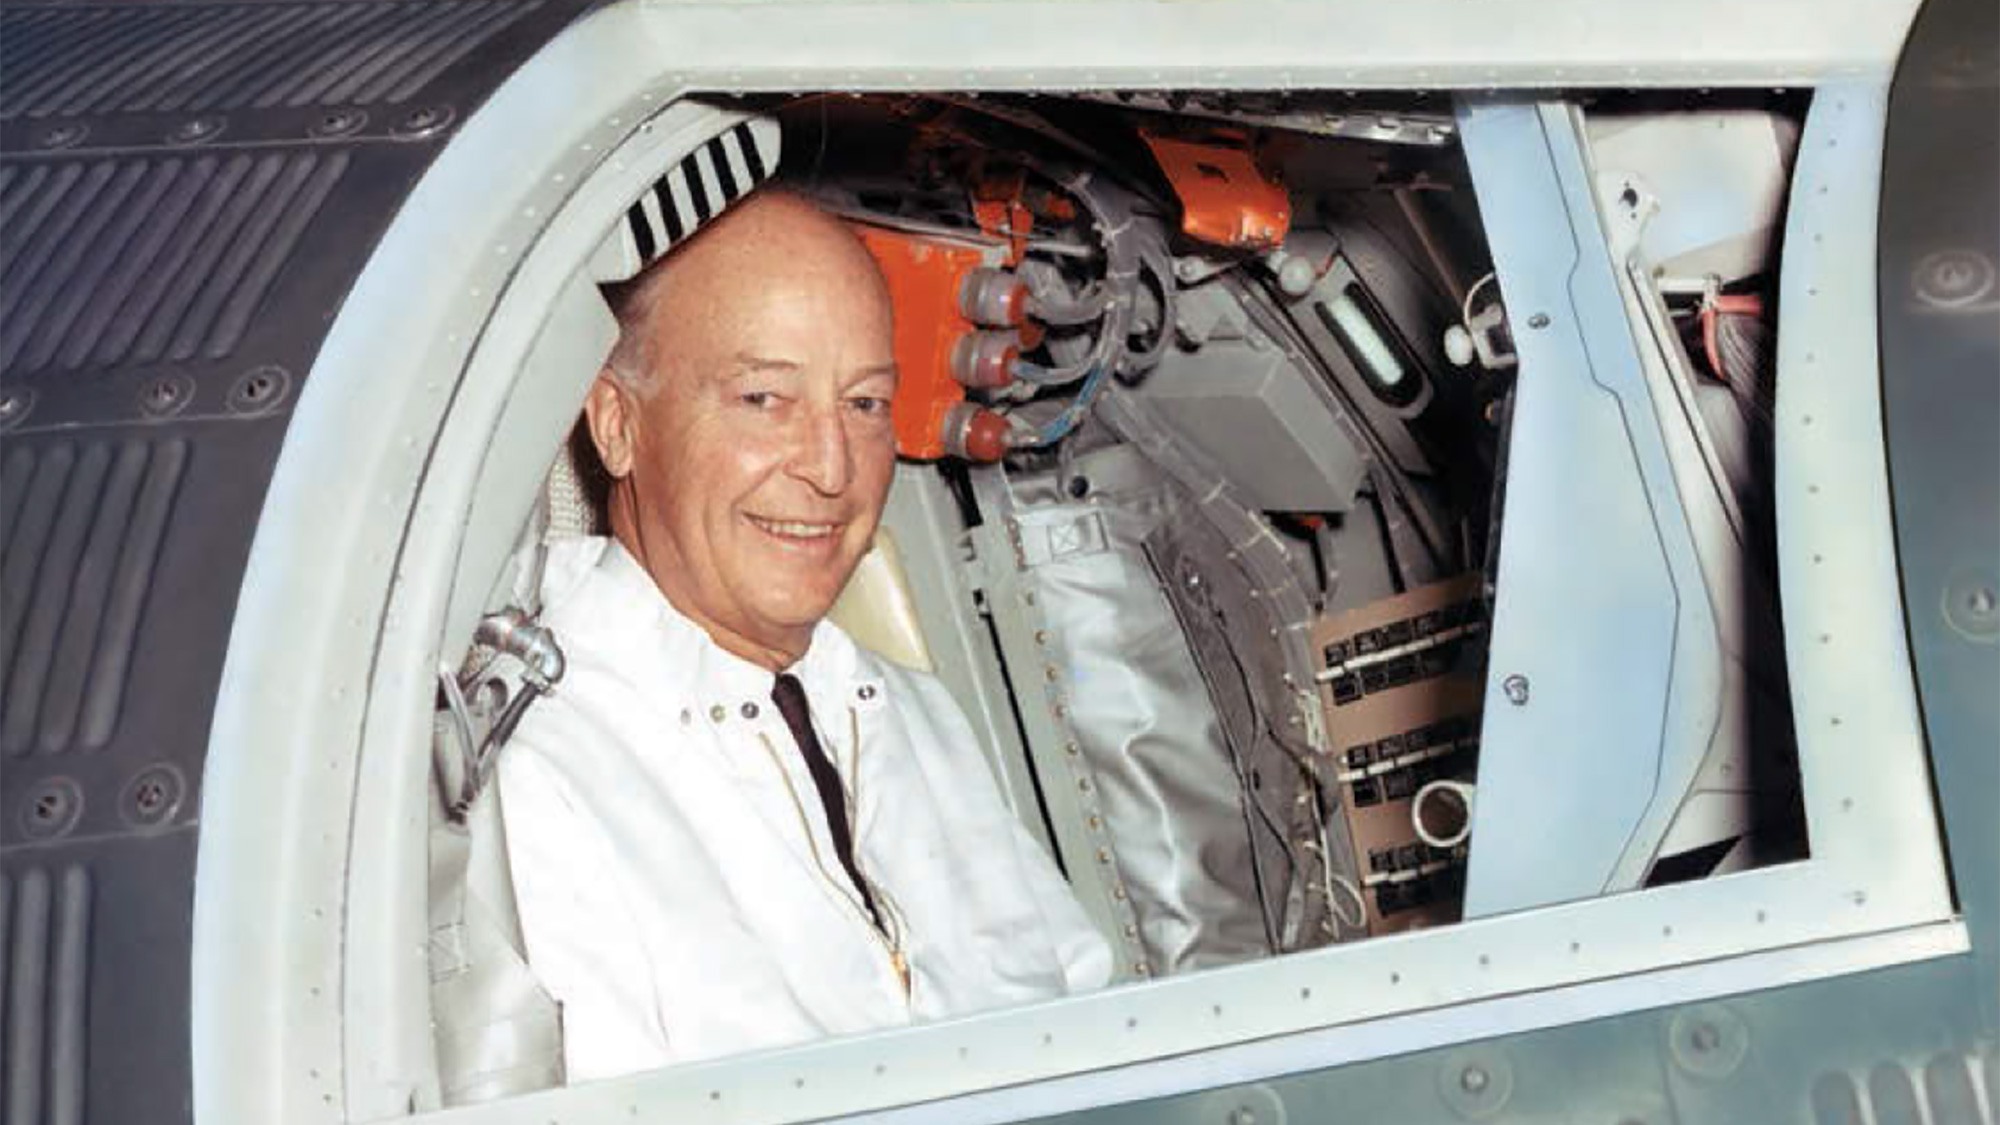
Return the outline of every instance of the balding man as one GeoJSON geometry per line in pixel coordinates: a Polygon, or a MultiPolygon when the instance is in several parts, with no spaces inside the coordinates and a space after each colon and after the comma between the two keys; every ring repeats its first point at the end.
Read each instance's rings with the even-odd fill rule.
{"type": "Polygon", "coordinates": [[[569,670],[558,691],[529,711],[498,765],[512,867],[530,966],[562,1007],[567,1071],[572,1081],[1096,988],[1109,977],[1110,955],[1054,868],[1005,807],[964,716],[936,680],[884,664],[822,619],[872,541],[895,468],[889,403],[896,383],[886,288],[872,258],[848,229],[796,197],[766,191],[740,204],[628,286],[615,302],[623,334],[586,402],[588,430],[610,478],[609,537],[558,544],[546,570],[543,619],[566,649],[569,670]]]}

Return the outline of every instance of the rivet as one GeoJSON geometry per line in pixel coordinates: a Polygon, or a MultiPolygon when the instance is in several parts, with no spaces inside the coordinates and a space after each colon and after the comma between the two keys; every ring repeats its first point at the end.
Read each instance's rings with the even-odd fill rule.
{"type": "Polygon", "coordinates": [[[1517,673],[1508,675],[1502,683],[1503,692],[1510,703],[1515,706],[1524,706],[1530,699],[1530,683],[1527,677],[1517,673]]]}
{"type": "Polygon", "coordinates": [[[1459,1080],[1460,1087],[1468,1093],[1477,1094],[1486,1089],[1490,1082],[1490,1075],[1483,1069],[1475,1065],[1466,1067],[1461,1073],[1459,1080]]]}
{"type": "Polygon", "coordinates": [[[757,718],[760,710],[755,702],[746,702],[741,705],[740,712],[743,718],[747,720],[753,720],[757,718]]]}
{"type": "Polygon", "coordinates": [[[721,704],[711,705],[708,713],[711,721],[720,723],[725,720],[727,712],[721,704]]]}
{"type": "Polygon", "coordinates": [[[682,725],[688,725],[692,719],[692,713],[690,708],[683,708],[679,714],[679,719],[682,725]]]}
{"type": "Polygon", "coordinates": [[[876,689],[874,685],[870,684],[863,684],[857,690],[857,697],[863,701],[868,701],[874,699],[876,695],[876,689]]]}
{"type": "Polygon", "coordinates": [[[1550,323],[1550,319],[1547,314],[1538,312],[1530,316],[1528,320],[1529,327],[1533,329],[1539,329],[1546,328],[1550,323]]]}

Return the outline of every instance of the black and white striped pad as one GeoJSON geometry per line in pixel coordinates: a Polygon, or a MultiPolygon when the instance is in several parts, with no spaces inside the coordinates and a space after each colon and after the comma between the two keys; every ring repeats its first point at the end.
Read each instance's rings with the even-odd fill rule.
{"type": "Polygon", "coordinates": [[[621,256],[628,269],[624,276],[633,276],[769,177],[777,165],[780,129],[773,118],[750,118],[733,124],[688,151],[627,208],[621,231],[626,253],[621,256]]]}

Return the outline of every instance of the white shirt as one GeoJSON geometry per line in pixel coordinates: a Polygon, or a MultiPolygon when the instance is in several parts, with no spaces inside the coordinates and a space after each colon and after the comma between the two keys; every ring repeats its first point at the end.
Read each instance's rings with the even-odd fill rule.
{"type": "Polygon", "coordinates": [[[561,1006],[569,1080],[588,1080],[682,1061],[948,1016],[1099,987],[1110,978],[1110,952],[1051,863],[1006,807],[962,713],[936,679],[882,663],[825,622],[792,672],[803,681],[821,743],[848,788],[856,861],[898,937],[911,974],[907,996],[884,936],[870,922],[834,851],[817,789],[770,693],[774,674],[726,652],[670,605],[641,566],[616,542],[595,537],[557,542],[544,575],[542,619],[567,654],[567,673],[551,695],[533,705],[501,755],[497,775],[526,950],[532,969],[561,1006]]]}

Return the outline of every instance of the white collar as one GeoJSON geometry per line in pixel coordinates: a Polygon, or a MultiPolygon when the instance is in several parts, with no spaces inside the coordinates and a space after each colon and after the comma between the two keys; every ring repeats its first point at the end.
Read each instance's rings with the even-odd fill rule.
{"type": "MultiPolygon", "coordinates": [[[[616,540],[608,537],[584,537],[551,542],[543,584],[544,612],[576,634],[588,629],[592,648],[608,648],[643,655],[660,666],[679,670],[687,686],[703,695],[742,699],[768,699],[775,673],[723,649],[706,631],[682,613],[661,593],[649,572],[616,540]]],[[[841,694],[858,680],[878,684],[879,678],[844,631],[824,619],[816,625],[806,653],[789,669],[813,694],[841,694]]]]}

